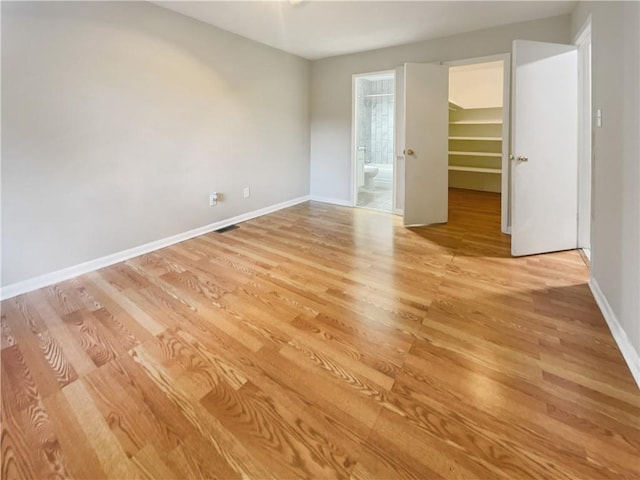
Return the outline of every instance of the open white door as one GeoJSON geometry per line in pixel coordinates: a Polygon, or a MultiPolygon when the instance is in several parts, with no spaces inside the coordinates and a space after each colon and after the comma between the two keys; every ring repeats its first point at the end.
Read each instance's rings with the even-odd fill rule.
{"type": "Polygon", "coordinates": [[[516,40],[513,44],[513,95],[512,174],[512,255],[518,256],[577,248],[577,51],[575,46],[516,40]]]}
{"type": "Polygon", "coordinates": [[[404,211],[404,226],[424,225],[447,222],[448,216],[448,66],[432,64],[421,64],[407,63],[404,67],[405,160],[404,211]]]}

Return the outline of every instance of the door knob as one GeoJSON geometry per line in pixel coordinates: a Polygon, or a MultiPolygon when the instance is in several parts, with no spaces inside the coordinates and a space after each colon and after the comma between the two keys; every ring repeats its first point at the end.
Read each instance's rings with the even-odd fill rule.
{"type": "Polygon", "coordinates": [[[527,162],[528,160],[528,158],[524,156],[518,156],[517,159],[517,161],[522,162],[527,162]]]}
{"type": "Polygon", "coordinates": [[[413,155],[414,153],[415,152],[411,149],[407,149],[402,152],[406,155],[413,155]]]}

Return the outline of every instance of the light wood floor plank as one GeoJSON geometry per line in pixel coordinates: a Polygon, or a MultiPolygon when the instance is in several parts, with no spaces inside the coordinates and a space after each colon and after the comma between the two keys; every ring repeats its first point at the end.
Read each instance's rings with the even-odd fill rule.
{"type": "Polygon", "coordinates": [[[589,274],[578,252],[563,252],[520,258],[510,257],[510,238],[500,233],[500,195],[451,189],[449,224],[406,229],[396,215],[308,202],[248,221],[224,233],[211,233],[3,302],[0,332],[2,478],[196,478],[241,479],[322,478],[361,480],[406,478],[425,479],[640,479],[640,393],[586,284],[589,274]]]}

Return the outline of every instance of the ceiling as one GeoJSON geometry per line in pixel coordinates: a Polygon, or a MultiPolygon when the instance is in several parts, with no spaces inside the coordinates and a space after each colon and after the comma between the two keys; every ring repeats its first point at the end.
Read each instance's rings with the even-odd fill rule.
{"type": "Polygon", "coordinates": [[[339,1],[333,0],[237,1],[153,1],[158,5],[197,19],[233,33],[311,60],[332,56],[387,47],[513,23],[560,15],[570,13],[576,2],[566,1],[339,1]]]}

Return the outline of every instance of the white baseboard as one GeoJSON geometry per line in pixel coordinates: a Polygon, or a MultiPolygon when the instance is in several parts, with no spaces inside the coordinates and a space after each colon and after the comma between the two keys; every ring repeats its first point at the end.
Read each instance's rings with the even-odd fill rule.
{"type": "Polygon", "coordinates": [[[204,226],[125,250],[46,274],[8,285],[0,289],[0,299],[3,300],[81,275],[124,261],[128,259],[166,247],[186,240],[201,235],[235,224],[286,208],[310,200],[309,196],[303,196],[216,222],[204,226]]]}
{"type": "Polygon", "coordinates": [[[314,195],[310,195],[309,200],[318,202],[331,204],[336,205],[349,207],[353,207],[353,203],[349,201],[344,200],[325,197],[314,195]]]}
{"type": "Polygon", "coordinates": [[[626,362],[637,385],[640,389],[640,356],[630,341],[626,333],[621,326],[614,312],[600,288],[596,280],[592,277],[589,282],[589,286],[594,297],[606,321],[614,339],[616,342],[626,362]]]}

